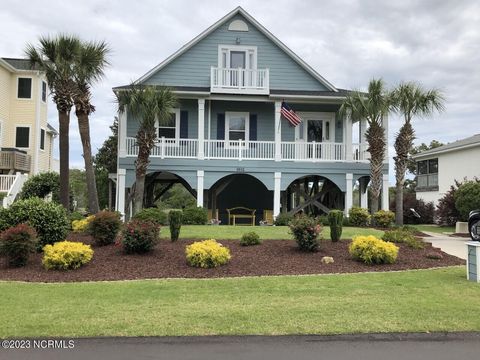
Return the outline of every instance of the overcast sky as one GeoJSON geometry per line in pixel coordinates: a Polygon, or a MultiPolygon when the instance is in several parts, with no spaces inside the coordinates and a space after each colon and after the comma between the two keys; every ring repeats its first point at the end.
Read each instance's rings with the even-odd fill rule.
{"type": "MultiPolygon", "coordinates": [[[[111,67],[107,70],[105,79],[93,88],[96,112],[91,118],[93,152],[97,150],[110,133],[109,127],[116,112],[112,87],[127,84],[145,73],[224,15],[240,5],[323,76],[336,86],[342,88],[365,88],[372,77],[383,77],[391,87],[402,80],[415,80],[427,87],[441,88],[447,98],[446,111],[429,119],[415,119],[417,142],[429,142],[433,139],[448,142],[478,133],[480,115],[480,1],[470,0],[367,1],[344,0],[320,1],[283,0],[267,1],[192,0],[152,1],[65,0],[31,1],[1,0],[0,31],[3,35],[0,44],[0,57],[22,57],[26,42],[36,43],[38,36],[63,32],[77,34],[87,40],[106,40],[113,50],[110,57],[111,67]]],[[[82,151],[75,116],[71,118],[71,167],[83,167],[82,151]]],[[[390,121],[389,142],[393,145],[393,138],[401,123],[399,118],[392,116],[390,121]]],[[[49,122],[58,128],[56,108],[50,103],[49,122]]],[[[389,172],[393,175],[393,164],[389,172]]]]}

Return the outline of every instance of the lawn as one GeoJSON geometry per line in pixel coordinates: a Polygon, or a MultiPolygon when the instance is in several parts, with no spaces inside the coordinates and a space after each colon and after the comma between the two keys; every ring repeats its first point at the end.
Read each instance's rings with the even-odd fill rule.
{"type": "MultiPolygon", "coordinates": [[[[286,226],[225,226],[198,225],[184,225],[181,229],[180,237],[186,239],[240,239],[242,235],[247,232],[254,231],[263,239],[290,239],[292,238],[289,232],[289,228],[286,226]]],[[[382,236],[384,231],[368,228],[344,227],[343,229],[342,238],[349,239],[356,235],[373,235],[382,236]]],[[[161,238],[169,238],[170,234],[168,226],[164,226],[161,231],[161,238]]],[[[323,228],[323,233],[324,238],[329,238],[330,234],[330,230],[328,226],[323,228]]]]}
{"type": "Polygon", "coordinates": [[[441,226],[429,224],[424,224],[422,225],[413,225],[414,227],[420,231],[424,231],[436,233],[454,233],[455,231],[455,227],[441,226]]]}
{"type": "Polygon", "coordinates": [[[339,275],[262,277],[197,280],[182,279],[50,284],[38,283],[0,282],[0,338],[30,337],[152,336],[258,334],[323,334],[389,332],[480,331],[480,316],[475,316],[475,311],[480,308],[480,285],[466,281],[464,266],[440,269],[384,273],[370,273],[339,275]]]}

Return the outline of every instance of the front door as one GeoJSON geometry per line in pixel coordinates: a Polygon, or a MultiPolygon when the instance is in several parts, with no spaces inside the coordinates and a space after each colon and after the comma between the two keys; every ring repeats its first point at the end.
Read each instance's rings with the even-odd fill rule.
{"type": "MultiPolygon", "coordinates": [[[[246,69],[246,53],[243,51],[230,51],[230,69],[246,69]]],[[[240,86],[244,86],[243,71],[231,71],[231,86],[237,87],[240,86]]]]}

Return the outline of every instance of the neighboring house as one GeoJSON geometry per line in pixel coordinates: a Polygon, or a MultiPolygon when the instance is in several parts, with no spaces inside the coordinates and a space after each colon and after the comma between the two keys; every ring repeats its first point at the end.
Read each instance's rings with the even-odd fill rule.
{"type": "Polygon", "coordinates": [[[444,145],[431,150],[428,150],[415,155],[413,157],[417,164],[417,179],[416,194],[417,198],[428,202],[432,201],[436,205],[439,201],[456,181],[471,180],[476,177],[480,177],[480,169],[478,166],[478,159],[480,159],[480,133],[473,136],[444,145]]]}
{"type": "Polygon", "coordinates": [[[0,193],[5,193],[9,191],[17,172],[31,174],[52,170],[54,161],[53,156],[54,139],[57,135],[56,130],[47,123],[47,104],[48,88],[44,73],[35,69],[31,69],[29,61],[25,59],[0,58],[0,193]]]}
{"type": "MultiPolygon", "coordinates": [[[[358,180],[361,192],[359,205],[367,207],[366,189],[369,179],[370,169],[365,141],[366,124],[363,120],[359,126],[359,143],[353,143],[353,122],[350,116],[340,117],[339,107],[349,91],[336,88],[275,37],[239,6],[139,79],[138,84],[165,85],[173,89],[179,99],[179,105],[172,113],[170,122],[158,127],[158,141],[151,154],[146,186],[145,206],[149,206],[174,183],[182,183],[197,199],[197,205],[208,208],[210,218],[220,218],[223,224],[230,222],[227,209],[241,206],[255,210],[255,223],[263,219],[270,221],[281,212],[295,213],[301,211],[319,214],[337,208],[348,210],[353,204],[353,188],[358,180]],[[283,100],[302,118],[301,124],[295,127],[280,113],[283,100]]],[[[117,184],[117,211],[131,211],[129,191],[135,183],[135,161],[138,149],[135,140],[139,122],[128,112],[119,117],[119,140],[117,184]]],[[[384,165],[384,197],[381,208],[388,209],[388,163],[384,165]]],[[[129,86],[121,86],[113,89],[119,93],[129,86]]],[[[251,222],[250,217],[240,221],[251,222]]]]}

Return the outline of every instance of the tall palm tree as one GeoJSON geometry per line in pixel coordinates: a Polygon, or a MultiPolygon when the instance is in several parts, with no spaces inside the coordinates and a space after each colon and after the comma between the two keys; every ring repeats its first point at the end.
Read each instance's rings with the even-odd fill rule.
{"type": "Polygon", "coordinates": [[[109,49],[105,42],[82,42],[75,63],[74,77],[76,88],[73,97],[83,150],[83,154],[85,166],[88,198],[88,208],[90,212],[94,214],[99,211],[99,207],[97,190],[91,146],[90,135],[89,118],[90,114],[94,112],[96,108],[92,105],[91,98],[92,98],[91,89],[92,84],[99,80],[103,77],[105,67],[108,65],[107,56],[109,49]]]}
{"type": "Polygon", "coordinates": [[[138,156],[135,163],[136,169],[136,179],[134,197],[134,206],[133,210],[134,214],[140,211],[143,206],[145,178],[146,176],[150,153],[154,146],[157,136],[155,124],[158,119],[159,124],[165,123],[169,120],[172,110],[177,105],[177,100],[175,94],[168,88],[145,85],[132,84],[128,90],[121,90],[116,93],[119,113],[127,112],[139,121],[139,127],[136,136],[136,141],[138,148],[138,156]]]}
{"type": "Polygon", "coordinates": [[[383,120],[389,113],[391,109],[391,97],[382,79],[372,79],[369,84],[367,93],[356,91],[351,92],[341,105],[340,112],[343,115],[350,113],[353,119],[359,120],[364,118],[367,122],[368,128],[365,134],[370,154],[370,189],[372,196],[371,208],[373,213],[379,210],[379,201],[382,185],[382,176],[387,144],[385,129],[383,126],[383,120]]]}
{"type": "Polygon", "coordinates": [[[405,174],[407,169],[409,153],[413,147],[413,142],[415,138],[415,132],[412,123],[413,118],[417,116],[425,117],[430,116],[437,111],[439,112],[444,110],[444,98],[441,92],[436,89],[426,90],[420,85],[414,82],[401,83],[396,87],[392,93],[393,106],[396,111],[402,114],[404,118],[404,122],[397,135],[395,140],[394,147],[397,155],[394,158],[395,166],[396,188],[396,225],[403,225],[403,191],[405,179],[405,174]]]}
{"type": "Polygon", "coordinates": [[[73,75],[75,62],[81,43],[77,37],[66,35],[59,35],[55,37],[40,37],[38,48],[31,44],[27,44],[25,54],[30,60],[32,67],[37,66],[45,72],[47,81],[55,104],[57,108],[59,119],[59,139],[60,161],[60,202],[67,211],[69,210],[69,136],[70,113],[73,103],[73,96],[75,89],[75,85],[73,75]]]}

